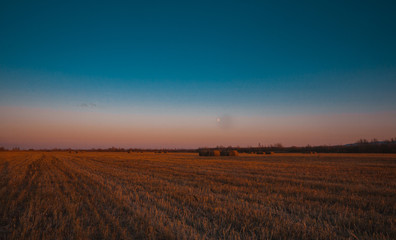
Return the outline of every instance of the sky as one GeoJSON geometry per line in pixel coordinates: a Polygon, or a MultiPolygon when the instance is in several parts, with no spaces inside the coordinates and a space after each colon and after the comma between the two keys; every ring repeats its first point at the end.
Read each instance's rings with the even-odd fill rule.
{"type": "Polygon", "coordinates": [[[104,148],[108,147],[171,148],[188,148],[222,146],[253,146],[280,143],[291,146],[347,144],[363,138],[389,139],[396,136],[396,13],[396,3],[392,1],[69,1],[6,1],[0,1],[0,146],[28,148],[104,148]]]}

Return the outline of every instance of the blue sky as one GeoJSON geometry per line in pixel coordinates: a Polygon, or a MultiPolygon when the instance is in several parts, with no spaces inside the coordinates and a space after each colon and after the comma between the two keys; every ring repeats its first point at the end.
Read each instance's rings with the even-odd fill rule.
{"type": "MultiPolygon", "coordinates": [[[[223,1],[169,1],[69,1],[65,2],[43,1],[1,1],[0,6],[0,103],[1,107],[57,109],[71,111],[77,114],[86,111],[94,111],[106,114],[143,114],[148,119],[154,114],[193,115],[216,116],[229,115],[248,118],[324,114],[369,114],[369,120],[373,125],[381,123],[376,116],[395,112],[396,97],[396,4],[392,1],[223,1]]],[[[336,141],[342,142],[361,137],[388,137],[381,133],[371,133],[361,136],[351,136],[336,141]]],[[[396,134],[396,125],[388,126],[388,134],[396,134]]],[[[306,143],[315,144],[317,140],[313,138],[306,143]]],[[[254,138],[251,142],[266,141],[254,138]]],[[[6,139],[2,139],[3,144],[9,144],[6,139]]]]}

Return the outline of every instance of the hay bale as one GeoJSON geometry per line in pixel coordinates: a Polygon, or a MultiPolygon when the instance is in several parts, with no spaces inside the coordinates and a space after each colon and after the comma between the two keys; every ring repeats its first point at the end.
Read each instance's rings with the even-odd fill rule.
{"type": "Polygon", "coordinates": [[[238,156],[239,155],[238,151],[234,150],[230,150],[232,151],[229,151],[229,156],[238,156]]]}
{"type": "Polygon", "coordinates": [[[221,156],[221,154],[219,150],[214,150],[212,151],[213,155],[211,156],[221,156]]]}
{"type": "Polygon", "coordinates": [[[218,150],[199,150],[199,156],[220,156],[220,151],[218,150]]]}

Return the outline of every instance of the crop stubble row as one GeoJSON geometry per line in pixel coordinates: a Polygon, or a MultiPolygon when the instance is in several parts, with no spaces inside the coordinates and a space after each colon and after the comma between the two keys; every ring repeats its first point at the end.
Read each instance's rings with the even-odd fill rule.
{"type": "Polygon", "coordinates": [[[150,238],[155,239],[191,239],[214,238],[241,239],[249,238],[272,239],[286,238],[301,239],[354,239],[387,239],[396,238],[396,155],[348,155],[324,154],[317,156],[276,154],[272,156],[200,157],[192,154],[108,153],[85,152],[76,154],[65,152],[0,152],[0,218],[0,238],[65,239],[85,238],[108,239],[150,238]]]}

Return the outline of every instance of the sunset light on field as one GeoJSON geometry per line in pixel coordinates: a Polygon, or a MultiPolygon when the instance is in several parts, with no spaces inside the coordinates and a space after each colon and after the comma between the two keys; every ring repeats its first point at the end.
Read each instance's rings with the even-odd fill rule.
{"type": "Polygon", "coordinates": [[[0,5],[0,239],[96,239],[148,239],[323,240],[381,240],[396,239],[396,1],[353,0],[311,1],[208,0],[190,1],[127,0],[95,1],[1,0],[0,5]]]}

